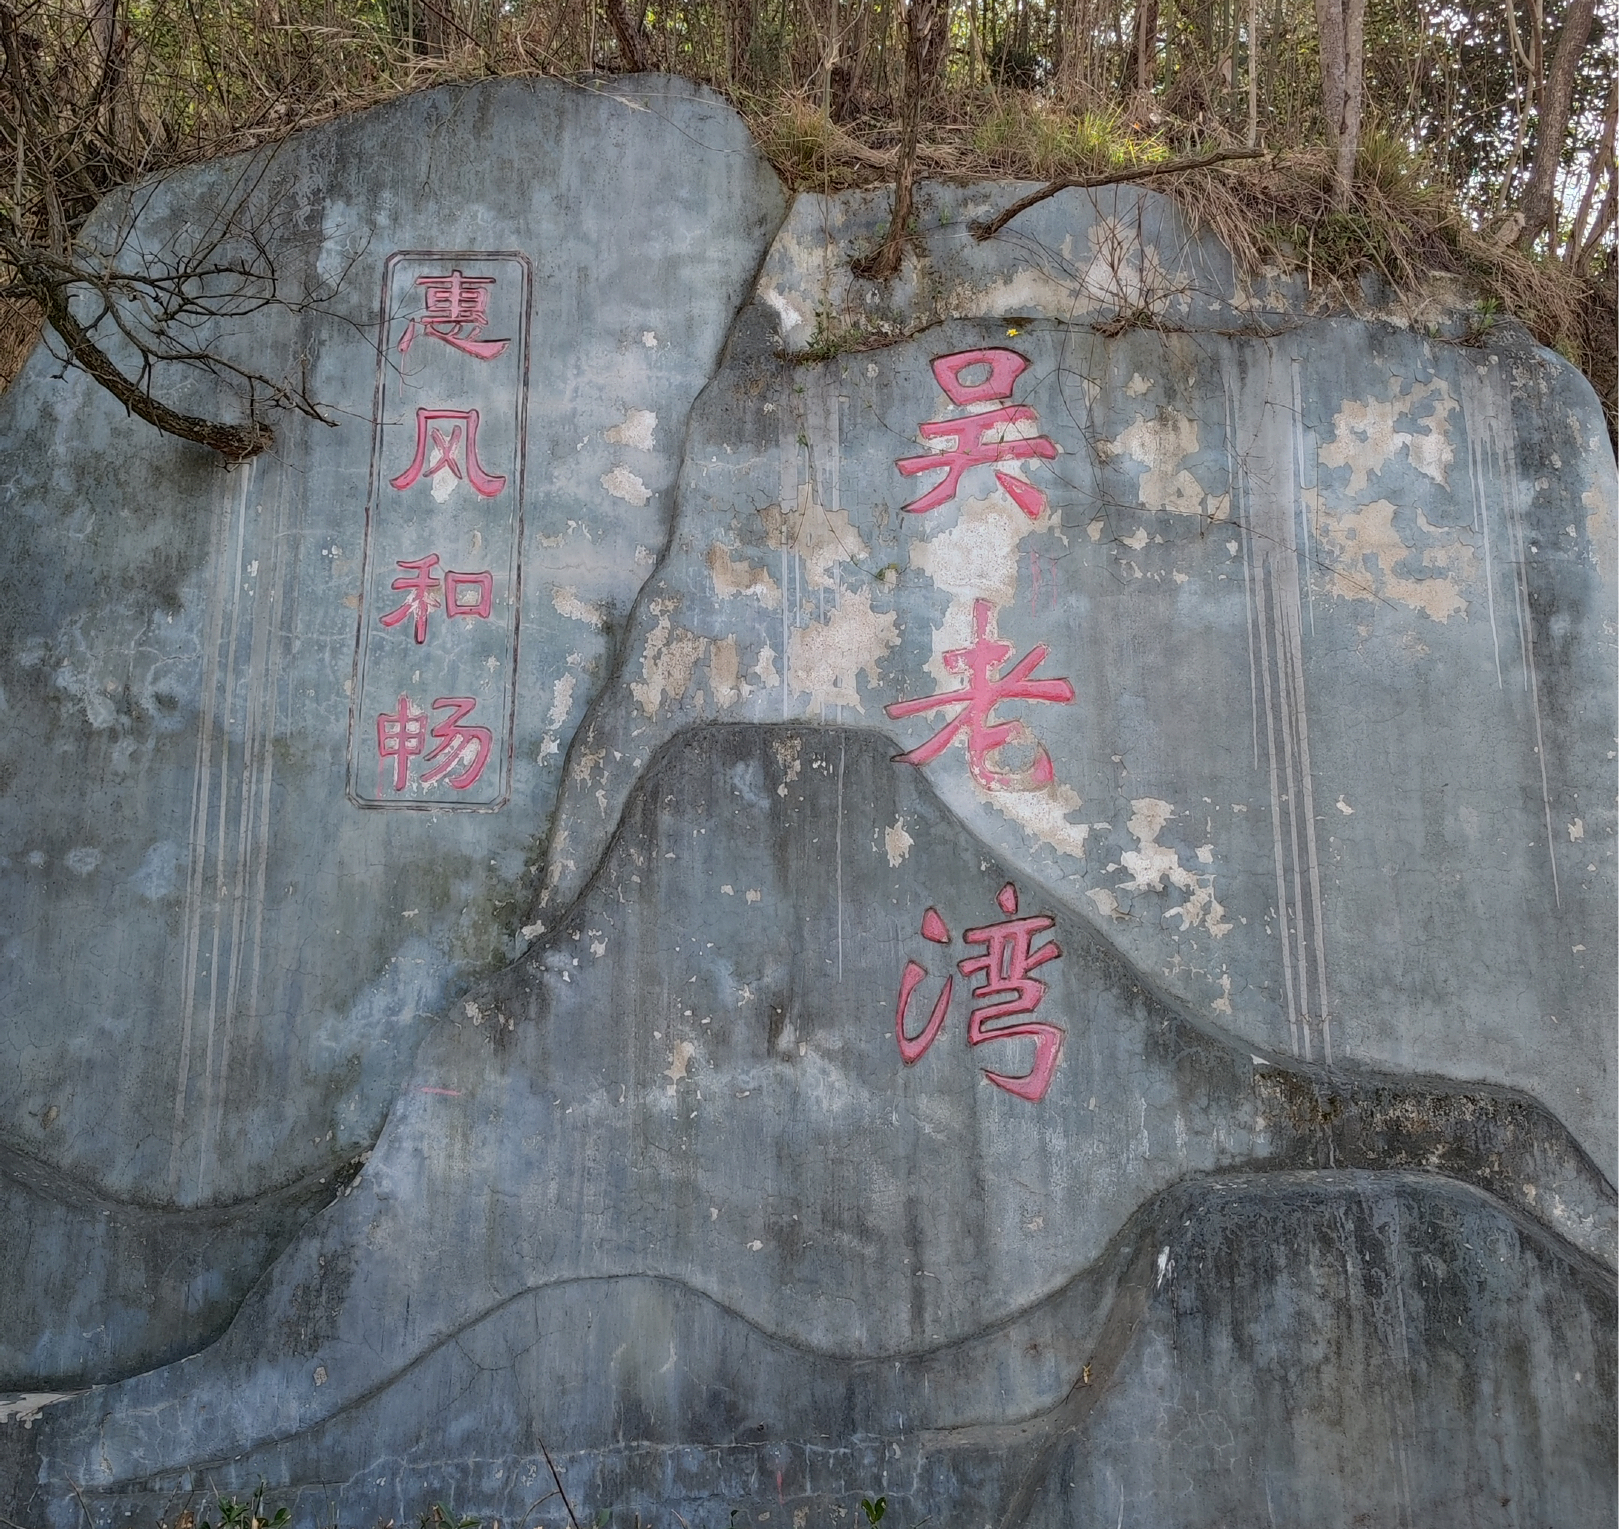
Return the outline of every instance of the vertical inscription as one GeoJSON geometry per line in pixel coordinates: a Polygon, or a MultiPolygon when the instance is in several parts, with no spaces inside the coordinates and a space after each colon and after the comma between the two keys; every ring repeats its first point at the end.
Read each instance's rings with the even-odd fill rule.
{"type": "Polygon", "coordinates": [[[510,798],[519,615],[530,291],[529,262],[518,253],[400,252],[388,258],[384,276],[373,448],[348,753],[348,795],[360,807],[494,810],[510,798]]]}

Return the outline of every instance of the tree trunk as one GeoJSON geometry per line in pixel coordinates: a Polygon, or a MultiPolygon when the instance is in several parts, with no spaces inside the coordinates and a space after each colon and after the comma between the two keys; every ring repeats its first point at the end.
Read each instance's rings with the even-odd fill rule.
{"type": "Polygon", "coordinates": [[[644,30],[640,14],[632,15],[622,0],[605,0],[606,13],[626,68],[630,72],[647,72],[652,66],[650,43],[644,30]]]}
{"type": "Polygon", "coordinates": [[[906,43],[906,83],[892,212],[884,242],[872,258],[859,267],[859,274],[874,279],[887,279],[900,269],[913,215],[913,189],[921,121],[925,99],[932,92],[948,36],[949,0],[908,0],[905,9],[906,43]]]}
{"type": "Polygon", "coordinates": [[[1321,60],[1323,110],[1334,158],[1334,186],[1339,203],[1346,201],[1352,188],[1361,128],[1364,43],[1364,23],[1366,0],[1315,0],[1321,60]]]}
{"type": "Polygon", "coordinates": [[[1570,0],[1558,41],[1551,76],[1541,94],[1535,155],[1520,207],[1525,222],[1517,238],[1520,249],[1528,250],[1540,233],[1555,223],[1554,193],[1573,97],[1578,61],[1589,39],[1596,0],[1570,0]]]}
{"type": "Polygon", "coordinates": [[[1134,88],[1139,95],[1152,91],[1155,76],[1156,48],[1159,19],[1158,0],[1139,0],[1135,19],[1134,56],[1134,88]]]}

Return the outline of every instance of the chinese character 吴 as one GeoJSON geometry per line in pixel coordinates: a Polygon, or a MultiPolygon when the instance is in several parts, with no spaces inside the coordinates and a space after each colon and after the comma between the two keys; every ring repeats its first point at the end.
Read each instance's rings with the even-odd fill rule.
{"type": "Polygon", "coordinates": [[[442,580],[433,576],[440,559],[436,553],[420,559],[398,561],[397,566],[407,571],[407,575],[393,580],[392,589],[407,594],[404,604],[379,618],[383,627],[392,628],[414,617],[416,644],[425,644],[430,611],[442,608],[447,618],[462,617],[490,618],[492,608],[492,572],[469,573],[446,570],[442,580]]]}
{"type": "Polygon", "coordinates": [[[393,791],[402,792],[409,786],[410,760],[423,756],[428,736],[438,741],[437,747],[425,753],[423,764],[442,763],[420,775],[420,784],[428,787],[447,777],[452,789],[466,790],[479,779],[490,757],[493,740],[491,730],[465,722],[477,705],[473,697],[442,697],[431,701],[431,711],[450,710],[450,716],[427,729],[428,714],[415,707],[407,695],[399,695],[397,712],[379,714],[376,722],[379,760],[393,762],[393,791]]]}
{"type": "MultiPolygon", "coordinates": [[[[1044,915],[1018,917],[1018,895],[1014,883],[1008,882],[996,897],[1005,920],[963,932],[966,944],[987,947],[986,954],[961,959],[956,966],[965,979],[982,973],[982,981],[969,991],[975,1005],[968,1018],[968,1042],[973,1048],[993,1041],[1028,1038],[1036,1042],[1032,1069],[1024,1076],[1010,1076],[985,1068],[984,1074],[993,1084],[1027,1101],[1038,1102],[1045,1096],[1060,1057],[1065,1031],[1045,1022],[1003,1023],[1019,1016],[1033,1016],[1047,991],[1047,984],[1029,975],[1034,969],[1061,956],[1062,950],[1054,939],[1036,948],[1033,937],[1054,926],[1054,918],[1044,915]]],[[[907,1013],[911,997],[928,972],[918,961],[908,959],[901,980],[895,1019],[896,1040],[905,1065],[914,1065],[936,1040],[943,1027],[953,991],[953,977],[948,977],[923,1029],[913,1037],[907,1034],[907,1013]]],[[[924,938],[938,944],[950,944],[951,936],[939,913],[930,906],[920,927],[924,938]]]]}
{"type": "Polygon", "coordinates": [[[1003,701],[1016,699],[1068,703],[1075,699],[1074,687],[1066,678],[1031,680],[1030,675],[1045,660],[1049,649],[1041,643],[1024,656],[1004,678],[997,676],[1001,666],[1013,652],[1013,645],[998,640],[992,631],[994,610],[989,600],[974,601],[974,641],[969,647],[945,651],[942,661],[949,672],[966,676],[966,685],[955,690],[889,704],[884,712],[895,719],[957,707],[957,715],[927,742],[895,757],[895,761],[920,766],[940,756],[959,734],[965,733],[969,768],[975,780],[986,789],[1038,789],[1053,782],[1052,763],[1043,745],[1037,743],[1034,763],[1026,770],[1013,775],[990,767],[990,756],[1011,742],[1028,743],[1034,738],[1023,721],[990,722],[991,711],[1003,701]]]}
{"type": "MultiPolygon", "coordinates": [[[[957,406],[985,403],[1000,405],[951,419],[923,423],[918,430],[924,441],[953,441],[949,448],[895,461],[898,471],[908,476],[943,468],[946,476],[924,494],[901,507],[909,513],[923,513],[953,500],[963,475],[969,468],[994,462],[1056,458],[1058,448],[1046,437],[1010,433],[1027,424],[1038,424],[1038,413],[1028,406],[1009,404],[1016,380],[1029,364],[1024,356],[1004,348],[986,348],[957,353],[934,360],[931,367],[941,387],[957,406]],[[988,375],[976,384],[963,381],[963,374],[980,366],[988,368],[988,375]]],[[[1046,507],[1046,495],[1017,474],[996,471],[995,478],[1030,519],[1037,519],[1046,507]]]]}
{"type": "Polygon", "coordinates": [[[510,340],[486,341],[476,338],[489,323],[488,308],[490,290],[495,284],[494,277],[466,277],[457,269],[449,277],[429,276],[417,278],[415,285],[424,291],[424,315],[410,321],[397,347],[401,354],[408,354],[417,333],[428,335],[480,360],[490,360],[499,356],[509,345],[510,340]]]}
{"type": "Polygon", "coordinates": [[[488,473],[479,460],[477,449],[479,411],[417,408],[415,455],[409,467],[390,481],[392,487],[402,491],[412,487],[424,474],[430,479],[446,469],[456,480],[463,477],[461,455],[464,426],[465,478],[481,496],[488,498],[498,495],[505,486],[506,477],[488,473]],[[448,435],[433,426],[435,422],[454,423],[448,435]],[[429,447],[436,455],[428,461],[429,447]]]}

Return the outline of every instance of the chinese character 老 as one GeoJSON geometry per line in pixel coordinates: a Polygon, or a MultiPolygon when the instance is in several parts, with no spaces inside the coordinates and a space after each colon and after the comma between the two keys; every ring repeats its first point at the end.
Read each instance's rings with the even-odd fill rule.
{"type": "Polygon", "coordinates": [[[974,601],[974,641],[969,647],[945,651],[942,662],[949,672],[967,677],[964,687],[886,705],[885,714],[895,719],[957,707],[957,715],[928,741],[896,757],[894,761],[920,766],[936,758],[961,734],[965,734],[969,768],[975,780],[986,789],[1038,789],[1053,782],[1052,762],[1043,745],[1036,744],[1035,760],[1028,770],[1012,774],[991,767],[990,757],[1009,742],[1029,743],[1033,738],[1023,721],[990,722],[990,714],[1001,702],[1015,699],[1067,703],[1074,701],[1075,689],[1067,679],[1031,679],[1032,672],[1045,660],[1049,649],[1041,643],[1019,660],[1005,677],[997,677],[1000,666],[1014,653],[1013,645],[998,640],[992,631],[994,610],[988,599],[974,601]]]}

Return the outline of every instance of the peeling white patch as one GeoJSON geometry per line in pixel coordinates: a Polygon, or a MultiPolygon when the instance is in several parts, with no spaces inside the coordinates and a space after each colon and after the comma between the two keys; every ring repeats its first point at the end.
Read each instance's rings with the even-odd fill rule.
{"type": "Polygon", "coordinates": [[[733,635],[722,639],[712,639],[709,651],[709,673],[710,689],[717,707],[728,707],[747,696],[753,688],[740,679],[740,664],[737,641],[733,635]]]}
{"type": "Polygon", "coordinates": [[[1222,973],[1220,980],[1222,997],[1211,1001],[1211,1011],[1229,1016],[1233,1013],[1230,999],[1232,980],[1229,973],[1222,973]]]}
{"type": "Polygon", "coordinates": [[[776,653],[767,642],[761,647],[756,664],[751,671],[759,680],[762,687],[771,688],[780,683],[780,677],[775,664],[776,653]]]}
{"type": "Polygon", "coordinates": [[[1366,489],[1369,474],[1381,472],[1402,448],[1412,466],[1435,482],[1448,487],[1447,474],[1455,455],[1449,438],[1448,417],[1458,407],[1445,382],[1437,379],[1425,385],[1414,384],[1403,392],[1392,390],[1387,400],[1346,401],[1334,418],[1334,439],[1319,448],[1319,463],[1330,468],[1350,467],[1348,494],[1357,495],[1366,489]],[[1426,427],[1420,432],[1395,429],[1396,421],[1401,415],[1426,427]],[[1431,407],[1422,421],[1416,420],[1417,407],[1431,398],[1431,407]]]}
{"type": "Polygon", "coordinates": [[[1348,815],[1353,815],[1355,809],[1347,803],[1344,795],[1340,794],[1335,804],[1336,808],[1343,814],[1348,815]]]}
{"type": "Polygon", "coordinates": [[[811,589],[829,589],[837,587],[832,569],[840,562],[855,564],[869,557],[870,551],[846,512],[836,509],[828,510],[814,499],[809,485],[800,485],[796,506],[785,514],[779,505],[767,506],[761,513],[761,518],[776,547],[786,547],[804,561],[804,578],[811,589]]]}
{"type": "Polygon", "coordinates": [[[1139,527],[1132,537],[1122,538],[1122,544],[1129,547],[1138,552],[1145,548],[1150,539],[1145,527],[1139,527]]]}
{"type": "Polygon", "coordinates": [[[1134,373],[1124,390],[1127,395],[1133,397],[1140,397],[1151,390],[1152,383],[1145,379],[1138,373],[1134,373]]]}
{"type": "Polygon", "coordinates": [[[899,817],[894,824],[884,830],[884,843],[888,861],[891,868],[898,868],[907,857],[914,843],[912,836],[904,829],[903,817],[899,817]]]}
{"type": "Polygon", "coordinates": [[[1090,826],[1088,822],[1070,823],[1067,815],[1083,808],[1083,799],[1070,787],[1057,780],[1037,790],[1006,790],[986,791],[974,781],[974,794],[982,802],[993,807],[1027,833],[1060,853],[1083,860],[1090,826]]]}
{"type": "Polygon", "coordinates": [[[552,604],[557,613],[568,619],[579,621],[598,630],[604,626],[605,616],[601,606],[581,600],[573,587],[552,587],[552,604]]]}
{"type": "Polygon", "coordinates": [[[628,409],[622,423],[605,431],[604,439],[612,444],[626,446],[645,451],[654,450],[654,433],[657,423],[657,416],[654,411],[643,409],[628,409]]]}
{"type": "Polygon", "coordinates": [[[1097,449],[1104,457],[1125,455],[1146,468],[1137,483],[1139,501],[1145,509],[1221,521],[1229,517],[1229,494],[1209,495],[1182,463],[1199,449],[1198,420],[1164,410],[1150,422],[1141,414],[1112,441],[1099,441],[1097,449]]]}
{"type": "Polygon", "coordinates": [[[676,1092],[675,1083],[691,1078],[690,1065],[696,1053],[696,1048],[692,1042],[683,1040],[676,1044],[671,1054],[671,1063],[663,1075],[671,1080],[665,1093],[672,1095],[676,1092]]]}
{"type": "Polygon", "coordinates": [[[1182,932],[1201,926],[1218,939],[1234,926],[1223,918],[1225,911],[1214,895],[1214,875],[1201,875],[1181,866],[1176,851],[1157,842],[1158,833],[1177,815],[1172,805],[1159,799],[1145,798],[1131,800],[1132,813],[1126,828],[1138,841],[1139,849],[1121,854],[1121,866],[1131,874],[1132,880],[1120,885],[1131,891],[1164,891],[1166,882],[1188,894],[1183,903],[1165,911],[1164,918],[1180,916],[1182,932]]]}
{"type": "Polygon", "coordinates": [[[745,894],[745,900],[750,904],[756,904],[760,902],[763,894],[757,889],[748,889],[745,894]]]}
{"type": "MultiPolygon", "coordinates": [[[[1575,842],[1583,840],[1585,836],[1585,826],[1582,819],[1576,818],[1566,826],[1570,841],[1575,842]]],[[[71,865],[71,855],[69,861],[71,865]]]]}
{"type": "Polygon", "coordinates": [[[547,728],[554,730],[560,728],[566,720],[571,710],[577,679],[575,675],[567,674],[554,681],[551,707],[547,720],[547,728]]]}
{"type": "Polygon", "coordinates": [[[1327,592],[1340,599],[1398,601],[1442,624],[1455,614],[1465,616],[1469,604],[1461,589],[1473,580],[1478,562],[1476,551],[1463,540],[1459,529],[1433,527],[1419,508],[1414,511],[1421,544],[1406,543],[1394,523],[1396,507],[1384,498],[1352,510],[1335,510],[1321,502],[1317,519],[1321,547],[1331,553],[1330,570],[1323,584],[1327,592]]]}
{"type": "Polygon", "coordinates": [[[101,863],[102,853],[98,848],[82,846],[70,850],[65,857],[65,863],[68,869],[77,875],[84,876],[94,871],[101,863]]]}
{"type": "Polygon", "coordinates": [[[653,496],[640,477],[622,466],[617,466],[600,478],[601,485],[609,494],[636,507],[644,506],[653,496]]]}
{"type": "Polygon", "coordinates": [[[1100,915],[1115,920],[1124,920],[1129,916],[1121,910],[1114,891],[1104,888],[1087,889],[1085,896],[1096,906],[1100,915]]]}
{"type": "Polygon", "coordinates": [[[677,702],[686,696],[695,666],[702,654],[705,641],[696,634],[683,628],[672,627],[667,614],[662,614],[646,640],[641,663],[643,681],[631,683],[632,694],[649,718],[655,717],[664,698],[677,702]]]}
{"type": "Polygon", "coordinates": [[[643,346],[649,349],[655,349],[659,342],[655,331],[649,329],[643,331],[641,335],[641,342],[643,346]]]}
{"type": "Polygon", "coordinates": [[[879,682],[878,661],[899,642],[896,614],[873,612],[870,589],[844,591],[826,620],[789,631],[787,659],[789,689],[810,694],[810,707],[849,706],[864,713],[858,689],[858,676],[862,671],[872,686],[879,682]]]}
{"type": "Polygon", "coordinates": [[[742,560],[733,561],[727,548],[717,543],[710,547],[706,560],[716,596],[720,598],[753,597],[767,610],[777,610],[782,599],[779,587],[768,571],[742,560]]]}

